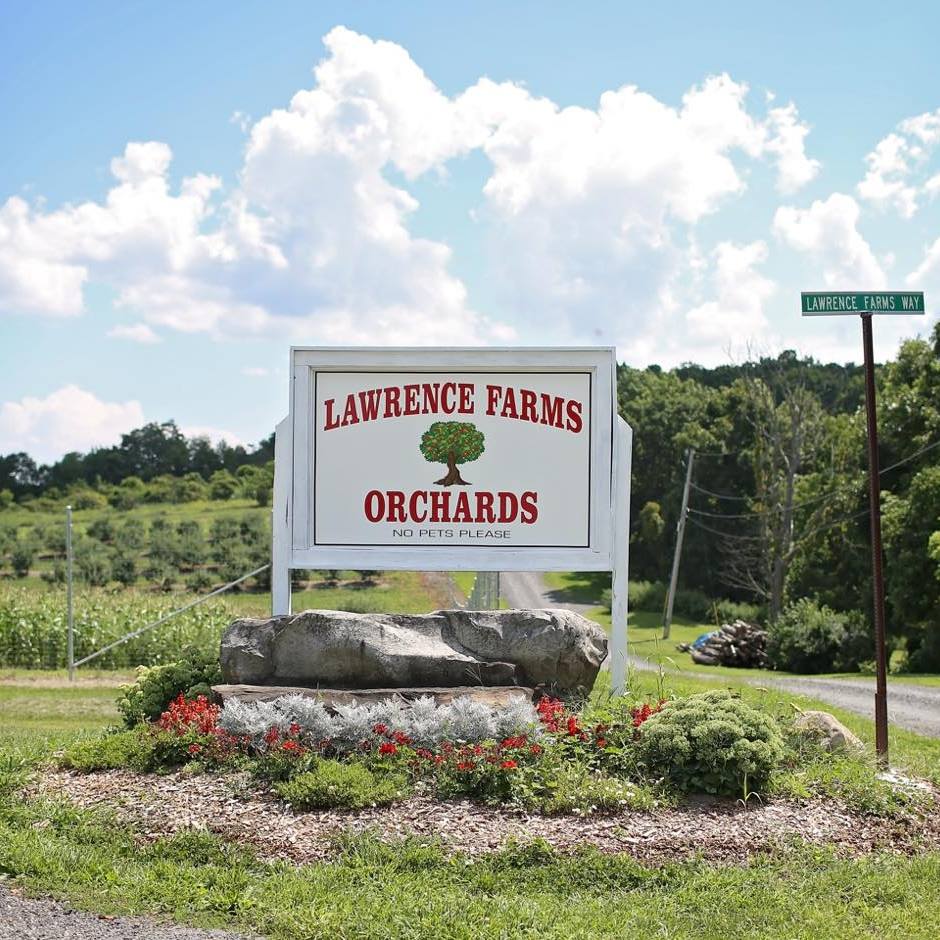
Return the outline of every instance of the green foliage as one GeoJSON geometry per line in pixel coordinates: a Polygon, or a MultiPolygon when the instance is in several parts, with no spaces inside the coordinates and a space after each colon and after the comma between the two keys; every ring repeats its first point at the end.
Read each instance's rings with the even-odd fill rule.
{"type": "Polygon", "coordinates": [[[144,721],[154,721],[165,711],[170,702],[182,693],[190,700],[199,695],[212,696],[211,686],[222,681],[217,652],[208,653],[194,648],[185,649],[179,661],[161,665],[139,668],[136,681],[132,684],[123,686],[116,705],[129,729],[144,721]]]}
{"type": "Polygon", "coordinates": [[[19,537],[13,544],[10,555],[12,568],[17,577],[26,577],[36,558],[37,548],[35,541],[28,537],[19,537]]]}
{"type": "Polygon", "coordinates": [[[857,612],[843,614],[804,598],[787,606],[775,623],[769,624],[767,653],[772,666],[777,669],[806,674],[815,674],[834,671],[856,671],[860,662],[871,660],[873,653],[872,638],[862,615],[857,612]]]}
{"type": "Polygon", "coordinates": [[[447,463],[452,459],[455,464],[463,464],[478,459],[484,451],[484,435],[470,422],[440,421],[432,423],[422,436],[420,450],[425,459],[433,463],[447,463]]]}
{"type": "Polygon", "coordinates": [[[716,690],[672,701],[642,724],[637,745],[637,759],[648,772],[662,777],[681,791],[742,795],[759,787],[767,781],[784,756],[784,740],[775,721],[730,692],[716,690]]]}
{"type": "Polygon", "coordinates": [[[596,813],[621,812],[625,810],[649,810],[655,806],[656,800],[649,788],[605,773],[577,760],[554,759],[549,752],[536,765],[520,769],[512,779],[511,801],[529,810],[548,815],[572,814],[585,815],[596,813]]]}
{"type": "Polygon", "coordinates": [[[60,767],[88,772],[124,768],[129,768],[144,772],[152,769],[154,736],[148,727],[142,725],[133,729],[118,733],[107,734],[99,737],[83,738],[68,747],[58,761],[60,767]]]}
{"type": "Polygon", "coordinates": [[[274,785],[278,795],[296,809],[315,809],[338,808],[360,809],[372,806],[386,805],[408,796],[409,788],[407,778],[402,774],[394,772],[373,772],[360,763],[347,763],[324,759],[316,762],[311,770],[274,785]]]}
{"type": "Polygon", "coordinates": [[[240,488],[239,482],[234,475],[225,470],[218,470],[210,476],[209,487],[209,495],[212,500],[228,500],[234,497],[240,488]]]}

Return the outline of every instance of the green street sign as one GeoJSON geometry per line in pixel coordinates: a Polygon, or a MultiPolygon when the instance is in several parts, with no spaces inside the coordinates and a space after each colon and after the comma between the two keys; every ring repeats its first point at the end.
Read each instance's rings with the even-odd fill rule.
{"type": "Polygon", "coordinates": [[[869,313],[896,314],[924,314],[924,292],[801,292],[802,316],[847,315],[869,313]]]}

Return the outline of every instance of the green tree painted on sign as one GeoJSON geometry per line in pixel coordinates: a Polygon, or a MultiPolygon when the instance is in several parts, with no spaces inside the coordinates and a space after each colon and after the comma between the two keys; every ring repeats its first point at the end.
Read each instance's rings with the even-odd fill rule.
{"type": "Polygon", "coordinates": [[[437,485],[447,486],[458,485],[470,485],[461,476],[458,465],[477,460],[484,451],[484,435],[471,423],[448,421],[444,422],[434,422],[422,436],[420,450],[425,459],[433,463],[446,463],[448,471],[444,477],[434,482],[437,485]]]}

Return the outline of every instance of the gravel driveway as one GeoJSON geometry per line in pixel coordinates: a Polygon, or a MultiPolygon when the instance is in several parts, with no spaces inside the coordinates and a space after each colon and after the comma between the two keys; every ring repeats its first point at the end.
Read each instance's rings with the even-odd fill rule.
{"type": "MultiPolygon", "coordinates": [[[[777,688],[795,694],[806,695],[869,718],[874,719],[874,679],[830,679],[810,677],[775,677],[769,672],[766,677],[742,677],[743,681],[756,686],[777,688]]],[[[921,686],[889,680],[888,707],[890,724],[927,736],[940,738],[940,687],[921,686]]],[[[501,574],[501,592],[511,607],[562,607],[583,612],[587,605],[561,603],[545,585],[538,572],[509,572],[501,574]]],[[[639,669],[657,668],[642,657],[630,656],[631,665],[639,669]]],[[[702,669],[685,674],[709,678],[715,677],[702,669]]]]}
{"type": "Polygon", "coordinates": [[[249,940],[248,936],[216,931],[207,931],[165,924],[141,917],[110,917],[74,910],[67,905],[53,900],[24,898],[0,884],[0,940],[249,940]]]}

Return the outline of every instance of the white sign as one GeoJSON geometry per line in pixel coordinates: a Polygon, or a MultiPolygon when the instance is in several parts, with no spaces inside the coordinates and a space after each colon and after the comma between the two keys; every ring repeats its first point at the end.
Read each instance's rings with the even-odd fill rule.
{"type": "Polygon", "coordinates": [[[276,440],[272,596],[275,613],[290,612],[289,568],[510,571],[614,570],[614,619],[625,616],[631,430],[616,416],[616,360],[612,348],[421,349],[295,348],[291,350],[290,416],[278,425],[276,440]]]}
{"type": "Polygon", "coordinates": [[[591,371],[523,373],[485,372],[342,372],[314,370],[315,404],[313,419],[313,546],[461,546],[475,549],[498,547],[590,548],[591,520],[591,371]]]}

